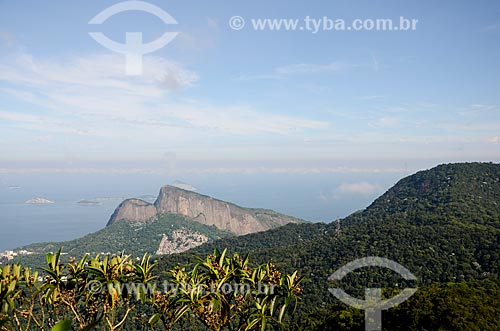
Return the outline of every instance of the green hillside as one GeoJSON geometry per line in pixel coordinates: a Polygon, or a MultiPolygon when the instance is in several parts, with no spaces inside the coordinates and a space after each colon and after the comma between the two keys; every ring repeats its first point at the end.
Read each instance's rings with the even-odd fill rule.
{"type": "Polygon", "coordinates": [[[156,252],[162,239],[163,235],[171,236],[173,230],[184,229],[207,236],[209,240],[214,240],[231,236],[232,234],[218,230],[215,226],[208,226],[179,215],[170,214],[166,214],[158,217],[157,219],[142,223],[138,223],[122,221],[80,238],[64,242],[40,243],[28,245],[20,248],[17,250],[26,250],[36,254],[21,256],[16,261],[28,265],[33,265],[38,266],[44,264],[44,257],[47,252],[56,251],[61,247],[68,258],[72,256],[77,257],[82,256],[87,253],[94,255],[100,253],[119,253],[123,251],[127,252],[135,257],[139,257],[146,253],[152,254],[156,252]]]}
{"type": "MultiPolygon", "coordinates": [[[[404,178],[367,208],[344,219],[339,224],[289,225],[264,233],[223,240],[202,246],[181,255],[162,258],[162,264],[168,266],[175,262],[189,261],[189,254],[204,254],[211,251],[215,245],[243,253],[248,252],[260,262],[272,260],[278,267],[288,271],[298,269],[304,277],[304,297],[288,328],[295,330],[303,330],[324,328],[329,317],[333,316],[346,307],[329,294],[327,278],[341,266],[358,258],[369,256],[378,256],[391,259],[408,268],[418,279],[416,286],[424,287],[423,291],[433,291],[433,284],[459,283],[466,282],[463,287],[472,288],[470,297],[481,296],[481,290],[475,290],[479,285],[467,285],[467,282],[491,282],[498,284],[500,269],[500,164],[465,163],[444,165],[404,178]]],[[[352,274],[341,283],[342,287],[361,297],[365,287],[394,287],[397,282],[401,287],[405,284],[398,275],[371,267],[368,273],[366,268],[352,274]]],[[[499,306],[493,306],[491,302],[499,302],[491,299],[484,302],[485,307],[464,306],[464,315],[468,309],[491,311],[489,315],[470,312],[478,321],[493,316],[499,317],[499,306]]],[[[484,296],[498,298],[498,286],[494,284],[491,291],[484,290],[484,296]]],[[[455,295],[453,290],[443,291],[445,297],[455,295]]],[[[442,330],[469,330],[465,326],[442,330]]],[[[355,323],[351,323],[345,330],[355,330],[355,323]]],[[[413,330],[421,330],[423,326],[419,324],[413,330]]],[[[439,330],[432,327],[427,330],[439,330]]]]}

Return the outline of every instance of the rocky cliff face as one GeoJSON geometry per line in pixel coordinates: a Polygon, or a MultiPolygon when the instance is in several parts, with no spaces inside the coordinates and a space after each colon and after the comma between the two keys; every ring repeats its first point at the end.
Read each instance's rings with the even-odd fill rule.
{"type": "Polygon", "coordinates": [[[223,231],[231,232],[236,235],[242,235],[257,232],[264,231],[284,224],[301,222],[301,220],[268,210],[243,208],[236,205],[172,186],[166,186],[161,189],[158,197],[154,205],[138,199],[130,199],[123,202],[117,209],[109,221],[108,225],[112,224],[120,220],[137,221],[144,221],[153,217],[159,214],[176,214],[185,216],[206,225],[212,225],[223,231]]]}
{"type": "Polygon", "coordinates": [[[112,224],[121,220],[143,222],[153,218],[157,215],[157,211],[154,205],[139,199],[127,199],[120,204],[116,209],[112,215],[108,223],[108,226],[112,224]]]}
{"type": "Polygon", "coordinates": [[[171,186],[166,186],[161,189],[158,199],[154,202],[159,213],[168,213],[179,214],[196,220],[201,223],[208,225],[213,225],[222,230],[226,231],[239,235],[255,232],[264,231],[268,229],[263,223],[256,219],[252,213],[242,208],[232,204],[171,186]]]}

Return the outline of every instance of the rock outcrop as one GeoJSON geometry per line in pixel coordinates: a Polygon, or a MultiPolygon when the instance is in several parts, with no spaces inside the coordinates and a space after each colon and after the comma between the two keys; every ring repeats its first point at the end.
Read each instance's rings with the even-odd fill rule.
{"type": "Polygon", "coordinates": [[[208,237],[202,234],[190,231],[186,229],[179,229],[173,231],[169,236],[164,234],[158,248],[156,255],[162,255],[180,253],[201,245],[209,241],[208,237]]]}
{"type": "Polygon", "coordinates": [[[158,212],[162,214],[179,214],[194,219],[203,224],[216,226],[218,229],[240,235],[267,230],[268,228],[253,215],[250,211],[229,203],[189,191],[170,186],[166,186],[161,189],[158,198],[155,203],[158,212]]]}
{"type": "Polygon", "coordinates": [[[141,222],[144,222],[153,218],[157,215],[157,211],[154,205],[142,200],[138,199],[127,199],[122,202],[116,209],[112,215],[108,223],[108,226],[117,222],[121,220],[141,222]]]}
{"type": "Polygon", "coordinates": [[[268,230],[289,223],[298,223],[302,221],[270,210],[245,208],[207,196],[172,186],[166,186],[161,188],[159,195],[154,204],[154,205],[138,199],[133,199],[125,200],[116,210],[107,225],[109,225],[121,220],[136,221],[144,221],[152,218],[160,214],[177,214],[190,218],[203,224],[216,227],[220,230],[226,231],[237,235],[241,235],[268,230]]]}

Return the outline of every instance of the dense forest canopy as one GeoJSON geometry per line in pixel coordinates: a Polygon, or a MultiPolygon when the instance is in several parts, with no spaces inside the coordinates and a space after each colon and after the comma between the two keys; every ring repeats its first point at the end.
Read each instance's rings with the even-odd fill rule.
{"type": "MultiPolygon", "coordinates": [[[[365,209],[337,222],[329,224],[311,224],[289,225],[263,233],[224,239],[197,248],[185,254],[160,258],[160,267],[176,262],[189,261],[191,255],[204,253],[211,250],[214,245],[226,247],[242,253],[248,252],[259,261],[271,261],[284,270],[298,270],[304,278],[304,295],[288,327],[293,330],[314,330],[347,308],[328,293],[328,276],[342,266],[356,259],[368,256],[380,256],[396,261],[407,268],[418,277],[419,294],[402,307],[411,308],[410,303],[425,297],[425,293],[438,293],[446,298],[441,300],[443,307],[429,303],[425,318],[432,320],[437,318],[439,310],[453,309],[457,315],[466,316],[470,323],[464,323],[428,326],[429,330],[471,330],[470,325],[486,325],[480,321],[489,321],[488,330],[499,329],[492,321],[499,321],[499,306],[492,303],[498,301],[498,286],[500,271],[500,165],[489,163],[461,163],[441,165],[404,178],[365,209]],[[459,296],[467,302],[461,308],[464,315],[459,314],[459,305],[453,306],[453,298],[459,296]],[[461,289],[467,294],[459,295],[461,289]]],[[[362,294],[364,289],[370,285],[392,288],[397,284],[403,284],[399,276],[380,270],[358,272],[345,279],[343,286],[353,293],[362,294]]],[[[414,330],[422,330],[428,328],[418,323],[414,330]]],[[[347,327],[343,330],[355,330],[354,326],[347,327]]],[[[391,330],[397,330],[395,324],[391,324],[391,330]]]]}

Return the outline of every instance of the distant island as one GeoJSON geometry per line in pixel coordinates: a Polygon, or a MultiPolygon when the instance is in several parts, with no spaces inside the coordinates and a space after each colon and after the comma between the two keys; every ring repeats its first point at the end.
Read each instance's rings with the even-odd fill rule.
{"type": "Polygon", "coordinates": [[[93,200],[85,200],[85,199],[77,202],[77,204],[84,206],[98,206],[102,205],[102,202],[93,200]]]}
{"type": "Polygon", "coordinates": [[[37,197],[26,201],[25,204],[54,204],[55,202],[55,201],[44,198],[37,197]]]}

